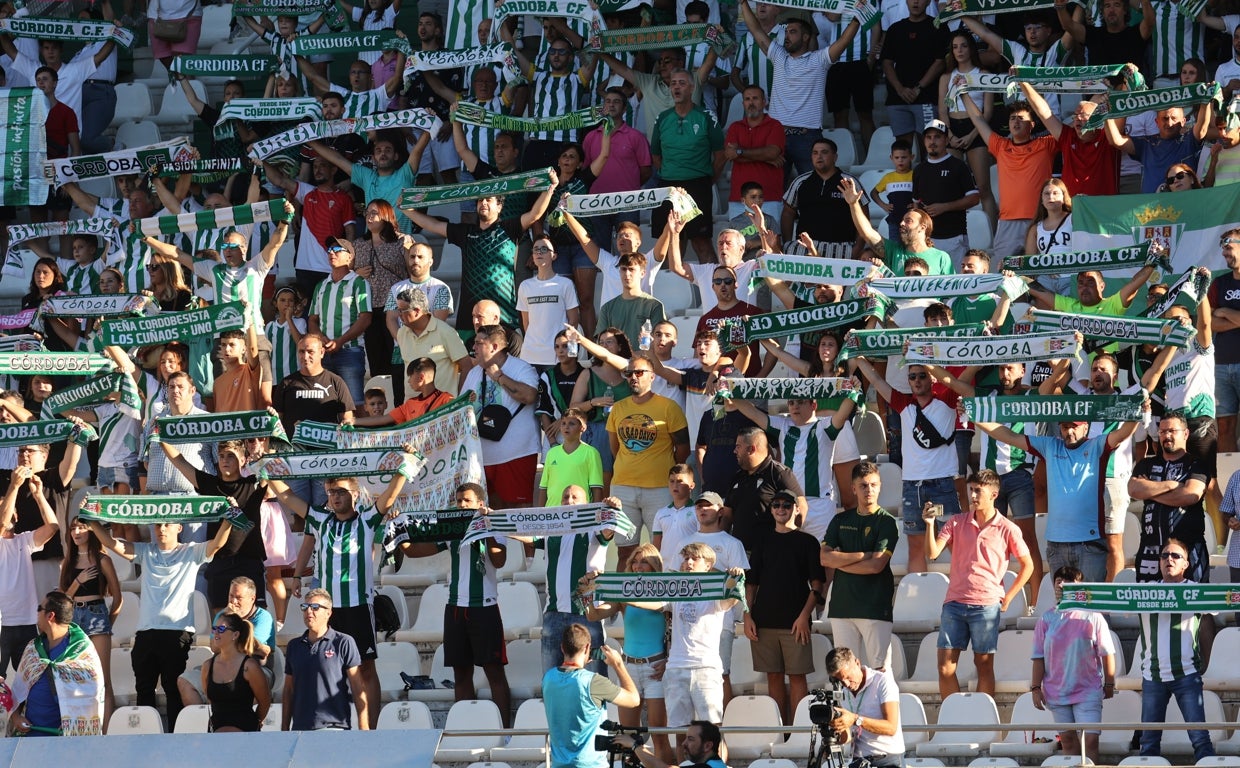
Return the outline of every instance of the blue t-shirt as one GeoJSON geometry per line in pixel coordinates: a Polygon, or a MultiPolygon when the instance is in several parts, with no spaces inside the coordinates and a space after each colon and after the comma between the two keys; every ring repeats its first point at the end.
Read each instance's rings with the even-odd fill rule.
{"type": "MultiPolygon", "coordinates": [[[[59,729],[61,726],[61,718],[53,675],[44,673],[30,689],[26,701],[25,716],[34,727],[59,729]]],[[[67,636],[59,643],[48,650],[48,657],[55,660],[64,652],[69,640],[67,636]]]]}
{"type": "Polygon", "coordinates": [[[308,632],[290,642],[286,651],[286,673],[294,678],[294,695],[291,704],[286,698],[284,705],[293,707],[290,730],[316,730],[328,727],[350,729],[353,703],[347,675],[349,669],[360,665],[361,659],[355,642],[351,636],[329,629],[323,637],[313,641],[308,638],[308,632]]]}
{"type": "MultiPolygon", "coordinates": [[[[354,164],[350,182],[362,189],[367,203],[377,199],[392,201],[399,201],[403,189],[415,186],[415,175],[407,163],[397,168],[394,172],[386,176],[381,176],[375,170],[359,164],[354,164]]],[[[413,222],[394,204],[395,214],[399,230],[406,234],[413,234],[413,222]]]]}
{"type": "Polygon", "coordinates": [[[1173,164],[1182,163],[1195,168],[1203,144],[1188,133],[1173,139],[1163,139],[1157,136],[1137,137],[1132,138],[1134,148],[1136,152],[1135,157],[1142,165],[1141,193],[1155,193],[1165,180],[1167,171],[1173,164]]]}
{"type": "Polygon", "coordinates": [[[645,658],[657,655],[665,651],[664,635],[666,623],[663,611],[645,609],[630,604],[624,608],[625,633],[624,638],[624,653],[633,658],[645,658]]]}
{"type": "Polygon", "coordinates": [[[606,753],[594,750],[593,737],[606,716],[605,702],[614,700],[620,689],[608,678],[583,669],[557,667],[546,671],[542,683],[542,692],[550,734],[550,768],[606,768],[606,753]]]}
{"type": "Polygon", "coordinates": [[[1105,434],[1090,438],[1074,449],[1068,449],[1061,437],[1025,436],[1035,453],[1047,463],[1048,511],[1046,541],[1072,543],[1097,540],[1103,537],[1102,519],[1104,463],[1110,452],[1105,434]]]}
{"type": "MultiPolygon", "coordinates": [[[[247,617],[254,629],[254,637],[257,642],[267,646],[274,651],[276,646],[274,617],[265,609],[256,606],[253,616],[247,617]]],[[[213,617],[213,624],[218,624],[224,611],[220,611],[213,617]]]]}

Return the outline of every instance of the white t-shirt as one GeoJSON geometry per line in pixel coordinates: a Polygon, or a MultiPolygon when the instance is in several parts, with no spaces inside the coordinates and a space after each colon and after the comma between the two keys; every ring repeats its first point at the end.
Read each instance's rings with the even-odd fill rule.
{"type": "Polygon", "coordinates": [[[554,349],[554,338],[567,322],[567,310],[578,308],[578,300],[575,287],[571,279],[558,275],[545,280],[535,276],[522,281],[518,287],[516,306],[517,310],[528,313],[528,322],[521,352],[521,359],[530,364],[544,366],[554,365],[557,361],[554,349]]]}
{"type": "Polygon", "coordinates": [[[956,410],[938,398],[934,398],[921,410],[940,436],[948,439],[948,443],[932,449],[923,448],[915,442],[914,429],[917,422],[917,412],[914,399],[910,396],[895,398],[902,401],[900,412],[903,454],[903,480],[908,481],[955,477],[957,470],[957,461],[954,443],[951,439],[955,432],[956,420],[956,410]]]}
{"type": "Polygon", "coordinates": [[[138,630],[159,629],[182,631],[195,631],[192,606],[192,599],[200,564],[209,561],[206,543],[180,544],[165,553],[155,543],[139,542],[131,544],[135,551],[134,563],[142,568],[142,598],[139,611],[138,630]]]}
{"type": "MultiPolygon", "coordinates": [[[[534,405],[522,407],[501,385],[487,378],[486,397],[479,397],[474,407],[478,413],[486,404],[499,403],[514,415],[501,441],[481,440],[484,466],[493,466],[539,453],[541,432],[534,414],[534,405]]],[[[505,376],[535,388],[538,386],[538,374],[532,366],[509,353],[501,369],[505,376]]],[[[483,374],[482,367],[476,366],[470,370],[462,384],[461,393],[469,391],[481,393],[483,374]]]]}
{"type": "MultiPolygon", "coordinates": [[[[892,317],[892,321],[898,328],[913,328],[925,326],[924,309],[932,304],[937,303],[937,299],[929,298],[921,299],[904,299],[896,301],[896,309],[892,317]]],[[[907,368],[900,364],[901,356],[896,355],[887,359],[888,363],[885,372],[885,380],[894,390],[907,394],[911,393],[907,378],[907,368]]]]}
{"type": "MultiPolygon", "coordinates": [[[[655,376],[651,389],[655,393],[674,400],[683,412],[686,406],[685,391],[680,387],[659,376],[655,376]]],[[[673,357],[663,362],[664,367],[675,370],[681,373],[692,367],[696,367],[698,363],[695,357],[673,357]]]]}
{"type": "Polygon", "coordinates": [[[685,537],[697,531],[697,523],[694,504],[690,501],[685,507],[677,508],[670,504],[656,512],[653,530],[662,534],[660,553],[665,571],[678,569],[680,564],[678,549],[670,548],[685,537]]]}
{"type": "MultiPolygon", "coordinates": [[[[708,312],[717,305],[717,299],[712,288],[712,283],[714,272],[720,265],[716,264],[686,264],[693,275],[693,282],[698,287],[701,298],[701,308],[703,313],[708,312]]],[[[736,267],[735,271],[737,275],[736,296],[739,301],[751,304],[756,304],[755,288],[751,288],[751,280],[760,262],[754,260],[743,262],[736,267]]]]}
{"type": "MultiPolygon", "coordinates": [[[[622,291],[619,274],[618,261],[619,257],[604,249],[600,248],[597,266],[602,275],[602,283],[598,305],[600,307],[607,302],[621,295],[622,291]]],[[[656,275],[664,263],[655,259],[653,249],[649,249],[645,254],[647,267],[645,276],[641,279],[641,291],[654,296],[653,285],[656,275]]]]}
{"type": "Polygon", "coordinates": [[[730,601],[687,601],[667,603],[664,608],[671,611],[672,620],[671,643],[669,647],[667,668],[712,668],[722,673],[723,667],[720,652],[720,637],[730,610],[730,601]]]}
{"type": "MultiPolygon", "coordinates": [[[[883,703],[899,703],[900,694],[890,671],[880,671],[864,666],[865,679],[861,689],[855,695],[845,689],[844,698],[848,709],[865,718],[878,720],[885,719],[883,712],[883,703]]],[[[899,723],[895,733],[889,736],[876,734],[867,730],[853,731],[856,739],[854,748],[857,754],[863,756],[878,755],[899,755],[904,753],[906,746],[899,723]]]]}
{"type": "MultiPolygon", "coordinates": [[[[676,542],[671,542],[675,552],[692,543],[699,542],[711,547],[716,555],[714,570],[723,571],[736,567],[746,570],[750,568],[748,557],[740,540],[726,532],[718,532],[704,533],[696,530],[696,518],[694,518],[694,530],[676,542]]],[[[741,621],[743,617],[743,608],[738,602],[728,613],[721,630],[732,633],[736,622],[741,621]]],[[[665,561],[665,568],[675,568],[680,564],[677,556],[677,565],[669,566],[665,561]]],[[[665,534],[664,545],[669,546],[668,538],[665,534]]]]}
{"type": "Polygon", "coordinates": [[[35,585],[31,554],[42,550],[41,546],[34,546],[34,530],[14,535],[11,539],[0,539],[0,616],[6,626],[33,625],[37,623],[37,611],[40,598],[35,585]]]}

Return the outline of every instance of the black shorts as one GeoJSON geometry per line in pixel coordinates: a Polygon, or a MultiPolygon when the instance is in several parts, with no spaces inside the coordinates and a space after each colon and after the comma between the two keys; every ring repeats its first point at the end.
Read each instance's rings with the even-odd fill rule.
{"type": "Polygon", "coordinates": [[[363,661],[377,659],[377,643],[374,626],[373,606],[369,604],[360,606],[344,607],[334,607],[328,624],[337,631],[350,636],[354,639],[363,661]]]}
{"type": "Polygon", "coordinates": [[[444,632],[443,637],[444,661],[445,667],[507,665],[503,625],[498,605],[475,608],[465,608],[449,605],[444,610],[444,632]]]}
{"type": "Polygon", "coordinates": [[[1215,417],[1203,416],[1187,420],[1188,435],[1186,445],[1186,451],[1200,461],[1208,471],[1210,478],[1217,478],[1218,430],[1215,417]]]}
{"type": "MultiPolygon", "coordinates": [[[[670,187],[682,187],[688,192],[702,213],[684,226],[683,234],[688,238],[703,237],[709,238],[712,234],[713,214],[713,201],[712,192],[714,185],[710,176],[687,180],[663,180],[663,185],[670,187]]],[[[666,201],[652,211],[651,218],[652,236],[656,238],[661,235],[671,209],[671,203],[666,201]]]]}
{"type": "Polygon", "coordinates": [[[233,556],[217,555],[205,568],[209,606],[213,609],[219,609],[228,606],[228,595],[232,579],[239,576],[245,576],[254,581],[257,595],[256,603],[261,607],[266,607],[265,573],[264,563],[258,560],[233,556]]]}
{"type": "MultiPolygon", "coordinates": [[[[974,130],[975,126],[970,118],[950,118],[950,124],[949,129],[953,138],[959,138],[967,135],[974,130]]],[[[981,138],[979,133],[970,144],[965,151],[970,151],[977,148],[985,148],[987,145],[981,138]]]]}
{"type": "Polygon", "coordinates": [[[838,62],[828,69],[826,81],[826,98],[828,111],[833,113],[847,110],[851,102],[858,113],[872,112],[874,104],[873,91],[873,73],[867,61],[838,62]]]}

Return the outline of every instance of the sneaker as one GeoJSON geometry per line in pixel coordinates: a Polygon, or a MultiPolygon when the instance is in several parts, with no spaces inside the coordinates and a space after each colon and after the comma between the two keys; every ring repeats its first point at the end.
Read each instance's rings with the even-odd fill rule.
{"type": "Polygon", "coordinates": [[[281,632],[284,626],[284,621],[276,621],[275,626],[277,633],[281,632]]]}

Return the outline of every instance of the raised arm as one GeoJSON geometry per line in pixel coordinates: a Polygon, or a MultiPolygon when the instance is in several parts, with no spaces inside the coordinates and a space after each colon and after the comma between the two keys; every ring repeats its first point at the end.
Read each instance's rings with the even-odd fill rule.
{"type": "Polygon", "coordinates": [[[165,442],[161,440],[158,444],[174,467],[176,468],[195,490],[198,490],[197,479],[197,468],[192,465],[174,445],[165,442]]]}
{"type": "MultiPolygon", "coordinates": [[[[285,242],[289,228],[290,219],[287,218],[277,223],[275,231],[267,244],[255,258],[261,259],[265,266],[269,269],[275,266],[278,252],[285,242]]],[[[285,212],[290,218],[294,211],[294,206],[287,199],[282,201],[285,212]]]]}
{"type": "MultiPolygon", "coordinates": [[[[839,36],[828,48],[828,54],[832,62],[835,62],[845,51],[851,44],[855,36],[860,30],[860,23],[855,16],[844,29],[839,36]]],[[[939,67],[943,66],[941,58],[935,61],[939,67]]]]}
{"type": "Polygon", "coordinates": [[[869,360],[863,357],[856,358],[857,370],[867,379],[878,394],[885,400],[889,402],[891,401],[893,390],[891,386],[882,375],[880,375],[869,360]]]}
{"type": "Polygon", "coordinates": [[[988,27],[977,16],[965,16],[960,19],[976,37],[987,45],[991,51],[1002,54],[1004,47],[1004,39],[988,27]]]}
{"type": "Polygon", "coordinates": [[[1135,146],[1131,137],[1124,135],[1117,120],[1111,119],[1106,119],[1104,125],[1104,129],[1106,137],[1109,143],[1118,150],[1130,156],[1135,156],[1136,152],[1135,146]]]}
{"type": "Polygon", "coordinates": [[[407,162],[408,167],[413,171],[416,176],[423,155],[429,144],[431,136],[428,131],[423,131],[418,135],[410,152],[407,162]]]}
{"type": "MultiPolygon", "coordinates": [[[[461,123],[453,119],[452,123],[453,139],[454,145],[461,160],[463,168],[473,173],[480,161],[479,155],[469,146],[461,123]]],[[[455,116],[455,103],[452,108],[452,115],[455,116]]]]}
{"type": "Polygon", "coordinates": [[[136,555],[129,544],[123,540],[114,539],[109,530],[105,529],[99,521],[90,519],[87,523],[92,532],[98,537],[104,549],[112,551],[129,560],[133,560],[136,555]]]}
{"type": "Polygon", "coordinates": [[[981,429],[996,440],[1026,451],[1031,451],[1031,446],[1026,436],[1022,434],[1017,434],[1007,427],[996,423],[979,422],[975,422],[975,426],[981,429]]]}
{"type": "Polygon", "coordinates": [[[298,189],[298,182],[288,176],[276,166],[271,164],[265,160],[260,162],[268,180],[281,188],[290,199],[295,199],[298,189]]]}
{"type": "MultiPolygon", "coordinates": [[[[853,222],[861,239],[872,246],[881,246],[883,242],[882,235],[872,226],[866,213],[860,202],[863,194],[851,177],[844,176],[840,183],[839,188],[844,200],[849,207],[853,222]]],[[[966,103],[970,101],[966,99],[966,103]]]]}
{"type": "Polygon", "coordinates": [[[564,218],[566,226],[573,235],[576,238],[589,259],[597,266],[601,248],[592,238],[589,233],[576,217],[565,210],[564,218]]]}
{"type": "Polygon", "coordinates": [[[1036,90],[1031,83],[1021,82],[1020,86],[1029,104],[1052,136],[1058,140],[1063,128],[1063,124],[1053,112],[1048,103],[1036,90]]]}
{"type": "Polygon", "coordinates": [[[345,173],[351,176],[353,172],[354,164],[341,154],[320,141],[313,141],[308,143],[311,149],[318,155],[345,173]]]}
{"type": "Polygon", "coordinates": [[[540,194],[529,211],[523,214],[520,220],[523,228],[528,229],[541,220],[546,212],[555,188],[558,184],[559,180],[557,170],[549,168],[550,186],[540,194]]]}
{"type": "Polygon", "coordinates": [[[761,24],[757,18],[749,4],[748,0],[740,0],[739,6],[748,30],[765,55],[767,54],[771,44],[771,40],[769,36],[763,29],[761,24]]]}
{"type": "MultiPolygon", "coordinates": [[[[972,98],[965,98],[961,100],[964,104],[967,112],[977,131],[979,136],[988,145],[993,132],[980,110],[972,98]]],[[[969,21],[968,16],[965,21],[969,21]]]]}
{"type": "Polygon", "coordinates": [[[1124,307],[1127,308],[1132,302],[1139,291],[1145,284],[1154,271],[1154,265],[1145,265],[1123,286],[1119,289],[1119,294],[1124,307]]]}
{"type": "Polygon", "coordinates": [[[1058,19],[1065,32],[1071,35],[1074,40],[1082,44],[1085,42],[1087,31],[1083,23],[1077,19],[1072,11],[1069,7],[1067,0],[1055,0],[1055,7],[1058,19]]]}
{"type": "Polygon", "coordinates": [[[272,478],[267,481],[269,486],[276,491],[276,499],[283,506],[298,516],[304,519],[308,513],[309,505],[307,501],[294,494],[284,481],[272,478]]]}

